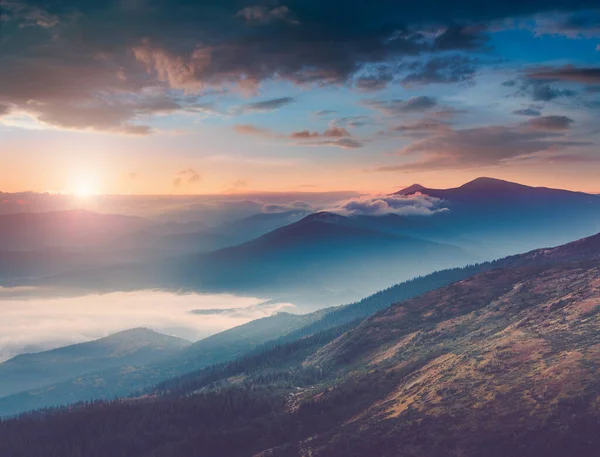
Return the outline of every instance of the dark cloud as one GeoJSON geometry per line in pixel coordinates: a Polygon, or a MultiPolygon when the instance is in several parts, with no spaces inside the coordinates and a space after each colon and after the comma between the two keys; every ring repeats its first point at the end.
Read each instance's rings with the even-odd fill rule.
{"type": "Polygon", "coordinates": [[[428,113],[428,117],[443,119],[451,119],[456,117],[462,114],[465,114],[469,112],[468,110],[455,108],[446,106],[438,110],[428,113]]]}
{"type": "Polygon", "coordinates": [[[451,55],[453,56],[434,57],[424,62],[420,61],[405,65],[405,69],[409,71],[400,82],[406,86],[412,86],[428,84],[446,84],[466,82],[472,81],[477,72],[477,60],[463,55],[451,55]]]}
{"type": "Polygon", "coordinates": [[[418,136],[429,135],[433,133],[446,131],[450,130],[450,126],[447,124],[434,119],[422,119],[412,122],[406,123],[393,127],[390,131],[393,133],[397,133],[408,136],[418,136]]]}
{"type": "MultiPolygon", "coordinates": [[[[148,0],[141,6],[119,0],[91,1],[61,0],[23,0],[3,3],[4,15],[0,45],[0,104],[8,104],[52,126],[146,135],[152,132],[150,119],[156,114],[189,109],[190,97],[213,90],[239,90],[255,94],[264,81],[284,80],[299,84],[342,84],[364,75],[360,87],[374,89],[382,87],[391,76],[370,75],[364,71],[373,66],[395,65],[407,58],[428,59],[426,63],[410,72],[403,83],[456,82],[471,78],[473,71],[467,64],[453,64],[440,70],[440,60],[448,50],[478,51],[482,47],[485,30],[490,21],[557,10],[575,11],[589,5],[589,0],[541,0],[494,2],[482,8],[480,2],[472,1],[424,0],[405,3],[388,1],[350,0],[342,5],[333,0],[291,0],[282,5],[261,2],[242,4],[236,0],[190,2],[186,0],[148,0]]],[[[256,111],[278,108],[258,105],[256,111]]]]}
{"type": "Polygon", "coordinates": [[[524,79],[518,91],[518,95],[530,97],[533,101],[544,102],[548,102],[560,98],[569,98],[577,96],[577,92],[570,89],[558,89],[545,81],[534,79],[524,79]]]}
{"type": "Polygon", "coordinates": [[[557,35],[561,35],[574,38],[583,37],[600,37],[600,10],[588,10],[569,14],[552,14],[542,15],[536,18],[536,23],[535,30],[537,34],[542,35],[546,34],[557,35]]]}
{"type": "Polygon", "coordinates": [[[264,112],[268,112],[276,110],[288,105],[294,102],[296,100],[292,97],[282,97],[273,99],[250,103],[240,106],[234,109],[235,112],[241,113],[264,112]]]}
{"type": "Polygon", "coordinates": [[[422,155],[422,160],[394,166],[379,167],[376,171],[408,171],[442,169],[462,169],[492,166],[512,161],[531,157],[546,153],[552,153],[572,147],[590,145],[586,142],[574,141],[564,138],[561,133],[545,130],[532,129],[528,126],[490,126],[477,128],[454,130],[449,130],[414,142],[402,149],[401,155],[405,156],[422,155]]]}
{"type": "Polygon", "coordinates": [[[311,113],[311,115],[317,117],[324,117],[331,116],[337,114],[337,111],[333,110],[318,110],[311,113]]]}
{"type": "Polygon", "coordinates": [[[244,8],[237,13],[237,16],[243,18],[248,24],[267,24],[272,22],[281,21],[293,23],[298,23],[294,18],[293,20],[293,15],[287,6],[280,6],[273,8],[268,8],[264,6],[257,5],[244,8]]]}
{"type": "Polygon", "coordinates": [[[336,138],[349,137],[352,135],[346,129],[342,127],[332,126],[326,130],[322,133],[316,132],[311,132],[307,130],[302,131],[294,132],[290,134],[290,138],[295,139],[304,139],[323,138],[321,137],[330,138],[336,138]]]}
{"type": "Polygon", "coordinates": [[[543,130],[565,130],[569,129],[574,120],[566,116],[552,115],[548,116],[544,116],[529,120],[527,123],[528,126],[534,129],[543,130]]]}
{"type": "Polygon", "coordinates": [[[322,141],[311,143],[317,145],[332,146],[339,147],[345,149],[354,149],[361,148],[365,145],[363,142],[355,139],[349,138],[343,138],[335,140],[322,141]]]}
{"type": "Polygon", "coordinates": [[[12,19],[19,21],[21,27],[37,26],[43,28],[50,28],[58,25],[59,21],[58,17],[39,7],[25,2],[13,1],[8,1],[0,3],[0,21],[8,21],[12,19]]]}
{"type": "Polygon", "coordinates": [[[487,37],[485,34],[485,28],[481,26],[468,26],[453,24],[436,37],[433,44],[435,49],[448,51],[460,49],[465,50],[470,50],[479,49],[483,47],[487,41],[487,37]]]}
{"type": "Polygon", "coordinates": [[[579,163],[596,163],[600,162],[600,156],[595,156],[584,154],[551,154],[544,157],[544,161],[548,163],[568,164],[579,163]]]}
{"type": "Polygon", "coordinates": [[[10,105],[6,104],[0,104],[0,117],[4,116],[10,113],[12,109],[12,108],[10,105]]]}
{"type": "MultiPolygon", "coordinates": [[[[343,139],[351,136],[351,134],[346,128],[332,124],[329,128],[322,132],[311,131],[307,130],[295,131],[288,135],[278,134],[268,129],[255,126],[251,124],[239,124],[234,126],[234,130],[241,134],[262,136],[274,138],[288,138],[297,141],[302,141],[309,142],[305,144],[329,144],[333,141],[325,141],[315,142],[312,140],[323,139],[343,139]]],[[[340,145],[344,144],[343,140],[340,145]]]]}
{"type": "Polygon", "coordinates": [[[575,82],[585,84],[600,84],[600,67],[576,67],[572,65],[566,65],[562,67],[548,67],[533,69],[527,73],[527,77],[533,80],[541,80],[558,81],[575,82]]]}
{"type": "MultiPolygon", "coordinates": [[[[148,72],[173,87],[200,89],[207,86],[238,85],[243,89],[255,91],[261,82],[274,77],[290,80],[297,84],[337,84],[344,83],[365,64],[385,62],[403,55],[417,55],[430,47],[421,41],[422,35],[402,28],[389,30],[384,28],[368,31],[343,31],[329,28],[326,24],[313,24],[306,29],[300,25],[280,28],[275,32],[269,27],[262,33],[257,31],[251,36],[241,36],[183,53],[170,51],[163,46],[147,41],[134,49],[136,57],[145,64],[148,72]]],[[[224,33],[220,31],[218,37],[224,33]]]]}
{"type": "Polygon", "coordinates": [[[522,116],[534,117],[541,116],[541,112],[539,108],[537,107],[531,107],[530,105],[530,107],[514,110],[513,113],[514,114],[522,116]]]}
{"type": "Polygon", "coordinates": [[[418,96],[405,100],[399,99],[395,99],[387,101],[383,100],[368,100],[364,101],[364,105],[382,112],[388,115],[398,115],[402,114],[423,112],[437,106],[437,101],[435,98],[427,96],[418,96]]]}

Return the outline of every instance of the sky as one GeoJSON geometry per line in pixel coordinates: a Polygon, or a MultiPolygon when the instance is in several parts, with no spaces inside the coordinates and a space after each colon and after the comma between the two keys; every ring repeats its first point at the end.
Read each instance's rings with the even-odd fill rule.
{"type": "Polygon", "coordinates": [[[600,125],[600,6],[593,0],[509,0],[502,2],[431,0],[345,0],[203,0],[5,0],[1,3],[0,40],[0,191],[9,192],[30,191],[87,194],[221,194],[259,192],[323,192],[347,190],[369,193],[392,191],[417,182],[430,187],[451,187],[483,175],[534,185],[600,192],[600,125]]]}

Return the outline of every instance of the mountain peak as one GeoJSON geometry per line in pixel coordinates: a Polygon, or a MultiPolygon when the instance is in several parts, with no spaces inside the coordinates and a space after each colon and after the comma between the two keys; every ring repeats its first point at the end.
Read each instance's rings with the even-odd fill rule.
{"type": "Polygon", "coordinates": [[[423,186],[419,184],[414,184],[401,190],[395,193],[395,195],[411,195],[425,190],[427,189],[423,186]]]}
{"type": "Polygon", "coordinates": [[[136,343],[141,345],[169,343],[174,344],[184,344],[189,343],[182,339],[161,333],[160,333],[145,327],[139,327],[121,331],[110,335],[97,341],[112,344],[136,343]]]}
{"type": "Polygon", "coordinates": [[[506,189],[523,188],[530,187],[512,182],[494,178],[486,177],[479,177],[459,187],[462,189],[489,190],[497,190],[506,189]]]}
{"type": "Polygon", "coordinates": [[[323,211],[314,213],[307,216],[300,221],[310,222],[317,221],[315,222],[332,223],[336,223],[341,220],[345,219],[345,217],[336,213],[331,212],[327,211],[323,211]]]}

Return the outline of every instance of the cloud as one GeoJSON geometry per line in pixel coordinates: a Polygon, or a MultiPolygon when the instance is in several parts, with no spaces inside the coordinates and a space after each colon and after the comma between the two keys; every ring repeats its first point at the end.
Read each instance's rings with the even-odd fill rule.
{"type": "MultiPolygon", "coordinates": [[[[310,131],[306,130],[292,132],[287,137],[288,138],[300,142],[307,142],[302,144],[323,144],[336,143],[330,140],[317,142],[313,141],[319,139],[340,139],[340,146],[344,145],[343,139],[352,136],[350,132],[344,128],[336,125],[332,125],[323,132],[310,131]]],[[[286,138],[287,135],[278,134],[268,129],[263,128],[250,124],[239,124],[234,126],[234,130],[240,134],[261,136],[275,138],[286,138]]]]}
{"type": "Polygon", "coordinates": [[[456,24],[453,24],[435,38],[433,45],[435,49],[444,51],[460,49],[465,50],[473,50],[482,48],[487,41],[487,37],[484,33],[486,29],[480,25],[476,26],[468,26],[456,24]]]}
{"type": "Polygon", "coordinates": [[[298,22],[290,17],[292,16],[290,9],[286,6],[281,6],[270,9],[263,6],[249,6],[251,7],[246,7],[239,11],[236,15],[244,19],[248,24],[259,24],[261,25],[279,21],[283,21],[297,24],[298,22]]]}
{"type": "Polygon", "coordinates": [[[422,119],[415,121],[401,124],[391,128],[389,132],[394,133],[398,133],[409,136],[418,136],[429,135],[438,132],[444,132],[450,130],[450,126],[446,123],[433,119],[422,119]]]}
{"type": "Polygon", "coordinates": [[[380,66],[368,70],[367,73],[358,77],[355,82],[357,89],[364,91],[377,91],[386,88],[388,84],[394,80],[394,69],[386,65],[380,66]]]}
{"type": "Polygon", "coordinates": [[[240,134],[249,135],[271,136],[275,135],[268,129],[260,127],[250,124],[238,124],[233,127],[236,132],[240,134]]]}
{"type": "Polygon", "coordinates": [[[350,137],[351,135],[345,128],[336,126],[332,126],[326,130],[322,133],[316,132],[311,132],[307,130],[294,132],[290,134],[290,138],[295,139],[301,139],[328,138],[335,138],[350,137]]]}
{"type": "Polygon", "coordinates": [[[369,116],[363,115],[355,115],[353,116],[345,116],[336,118],[331,121],[330,125],[334,126],[339,125],[337,126],[342,126],[354,128],[361,127],[373,124],[373,120],[369,116]]]}
{"type": "MultiPolygon", "coordinates": [[[[161,90],[142,87],[134,87],[127,81],[120,80],[115,69],[113,74],[94,58],[79,57],[71,63],[71,67],[60,67],[56,57],[49,59],[50,63],[25,57],[19,58],[9,53],[5,58],[0,84],[0,101],[13,106],[12,112],[27,115],[47,125],[64,129],[88,130],[135,135],[148,135],[154,131],[150,126],[139,123],[139,119],[149,118],[156,115],[170,113],[183,109],[182,105],[169,94],[161,90]],[[30,79],[23,82],[23,75],[30,79]]],[[[51,41],[47,47],[52,48],[59,46],[51,41]]]]}
{"type": "MultiPolygon", "coordinates": [[[[345,3],[342,8],[334,0],[292,0],[284,5],[246,4],[231,0],[216,2],[191,2],[184,0],[152,3],[150,7],[131,9],[116,1],[90,2],[21,0],[2,3],[8,11],[2,22],[0,89],[0,104],[14,106],[14,111],[31,117],[51,127],[142,135],[153,133],[152,117],[166,113],[191,112],[200,95],[236,90],[255,94],[264,82],[285,81],[294,83],[296,87],[342,85],[364,76],[358,85],[371,90],[383,87],[387,80],[410,85],[471,80],[474,64],[458,57],[448,58],[453,49],[464,54],[485,51],[485,32],[493,21],[554,11],[572,12],[589,6],[589,0],[540,0],[501,2],[488,9],[473,1],[457,4],[444,0],[429,0],[409,4],[357,0],[345,3]],[[367,70],[374,67],[391,68],[393,72],[370,75],[367,70]],[[400,67],[401,73],[397,73],[399,62],[417,61],[413,69],[400,67]]],[[[257,105],[253,112],[268,111],[282,106],[257,105]]]]}
{"type": "Polygon", "coordinates": [[[276,110],[288,105],[294,102],[296,100],[292,97],[283,97],[279,98],[271,99],[258,102],[249,103],[235,108],[232,110],[236,113],[246,114],[247,113],[257,113],[268,112],[276,110]]]}
{"type": "MultiPolygon", "coordinates": [[[[295,201],[285,204],[269,204],[263,206],[262,211],[266,213],[279,213],[292,211],[305,212],[312,212],[315,208],[311,203],[304,201],[295,201]]],[[[298,186],[301,187],[307,187],[305,186],[298,186]]]]}
{"type": "Polygon", "coordinates": [[[249,185],[248,181],[244,179],[238,179],[226,185],[223,190],[223,193],[234,193],[248,187],[249,185]]]}
{"type": "Polygon", "coordinates": [[[2,12],[3,15],[0,21],[19,20],[21,27],[28,27],[37,26],[43,28],[51,28],[56,26],[60,23],[58,17],[41,8],[39,8],[33,5],[29,5],[25,2],[11,1],[6,1],[1,4],[2,12]],[[4,15],[8,15],[5,19],[4,15]]]}
{"type": "Polygon", "coordinates": [[[446,84],[472,82],[477,72],[477,60],[463,55],[452,55],[432,58],[424,62],[421,60],[415,61],[404,65],[404,70],[409,72],[401,79],[401,84],[408,87],[429,84],[446,84]]]}
{"type": "Polygon", "coordinates": [[[445,131],[429,137],[415,141],[402,149],[399,155],[407,157],[419,155],[423,158],[419,160],[398,165],[378,167],[375,171],[407,171],[449,169],[465,169],[498,165],[507,162],[536,156],[542,158],[544,153],[553,153],[573,147],[590,145],[590,142],[576,141],[565,138],[562,134],[551,129],[534,129],[528,124],[516,126],[492,126],[445,131]]]}
{"type": "Polygon", "coordinates": [[[0,117],[2,117],[9,114],[11,112],[12,108],[10,105],[6,104],[0,104],[0,117]]]}
{"type": "Polygon", "coordinates": [[[362,141],[350,138],[343,138],[335,140],[321,141],[313,143],[308,144],[319,145],[339,147],[343,149],[354,149],[361,148],[365,145],[362,141]]]}
{"type": "Polygon", "coordinates": [[[518,95],[530,97],[534,101],[541,101],[546,102],[561,98],[568,98],[575,97],[578,93],[570,89],[558,89],[544,81],[533,79],[524,79],[522,82],[518,92],[518,95]]]}
{"type": "Polygon", "coordinates": [[[572,38],[592,38],[600,36],[600,10],[586,10],[573,13],[558,13],[538,15],[535,19],[535,25],[534,29],[537,35],[560,35],[572,38]]]}
{"type": "Polygon", "coordinates": [[[289,304],[266,302],[260,298],[240,297],[226,294],[222,295],[176,294],[160,291],[140,291],[126,293],[118,292],[101,295],[89,295],[73,298],[44,298],[28,297],[24,299],[2,296],[2,318],[0,322],[0,360],[4,360],[27,350],[46,350],[61,346],[97,339],[122,330],[139,327],[148,327],[158,331],[196,340],[258,318],[266,317],[280,311],[294,308],[289,304]],[[203,309],[234,309],[230,313],[218,315],[195,315],[190,311],[203,309]]]}
{"type": "Polygon", "coordinates": [[[337,111],[333,110],[319,110],[311,112],[313,113],[310,114],[315,117],[326,117],[331,116],[337,114],[337,111]]]}
{"type": "Polygon", "coordinates": [[[527,77],[534,80],[551,80],[570,82],[575,82],[585,84],[600,84],[600,67],[578,67],[571,65],[567,65],[560,67],[543,67],[531,70],[527,72],[527,77]]]}
{"type": "Polygon", "coordinates": [[[369,107],[388,115],[397,115],[422,112],[430,109],[436,106],[437,102],[435,98],[427,96],[417,96],[406,100],[400,99],[395,99],[387,101],[383,100],[367,100],[363,103],[369,107]]]}
{"type": "Polygon", "coordinates": [[[529,108],[518,109],[513,111],[513,114],[524,116],[534,117],[541,116],[541,112],[539,108],[535,107],[527,107],[529,108]]]}
{"type": "Polygon", "coordinates": [[[420,194],[415,194],[408,196],[391,195],[383,196],[365,196],[349,199],[327,209],[327,211],[334,212],[338,214],[350,216],[362,215],[379,216],[387,214],[394,214],[408,216],[429,216],[438,213],[448,211],[444,204],[443,200],[420,194]]]}
{"type": "Polygon", "coordinates": [[[528,126],[534,129],[543,130],[565,130],[569,129],[574,120],[566,116],[552,115],[548,116],[544,116],[529,120],[527,123],[528,126]]]}
{"type": "Polygon", "coordinates": [[[199,183],[202,179],[201,175],[195,170],[190,168],[179,171],[173,180],[173,187],[179,187],[184,184],[194,184],[199,183]]]}

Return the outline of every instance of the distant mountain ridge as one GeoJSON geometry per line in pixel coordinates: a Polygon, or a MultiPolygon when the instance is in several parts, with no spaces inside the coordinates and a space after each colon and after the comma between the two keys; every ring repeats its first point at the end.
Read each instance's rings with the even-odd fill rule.
{"type": "Polygon", "coordinates": [[[469,254],[456,246],[426,240],[404,234],[381,230],[377,224],[359,223],[352,218],[328,212],[319,212],[305,217],[299,221],[272,231],[246,243],[209,253],[188,257],[179,266],[174,276],[185,279],[183,284],[187,287],[218,291],[237,291],[242,293],[267,294],[282,300],[294,300],[295,290],[302,290],[309,285],[315,290],[329,290],[340,291],[336,301],[345,301],[347,296],[358,295],[350,289],[363,290],[368,287],[373,292],[387,285],[428,271],[421,267],[429,265],[429,271],[467,262],[470,258],[469,254]],[[412,259],[422,261],[411,265],[412,259]]]}
{"type": "Polygon", "coordinates": [[[175,353],[192,343],[183,339],[163,334],[144,328],[138,328],[123,331],[97,340],[68,346],[38,353],[22,354],[0,364],[0,397],[27,390],[38,388],[96,371],[118,366],[145,364],[175,353]]]}
{"type": "Polygon", "coordinates": [[[436,189],[428,188],[418,184],[412,185],[393,194],[396,195],[412,195],[416,193],[420,193],[434,197],[450,200],[470,199],[474,200],[494,198],[507,198],[522,197],[526,198],[537,197],[555,197],[562,196],[581,197],[585,196],[596,197],[592,194],[588,194],[583,192],[558,189],[543,187],[534,187],[489,177],[479,177],[456,188],[444,189],[436,189]]]}
{"type": "MultiPolygon", "coordinates": [[[[10,286],[48,284],[67,289],[103,291],[161,287],[165,288],[262,295],[306,305],[321,297],[322,305],[332,305],[352,301],[392,284],[438,270],[560,244],[600,231],[600,198],[594,195],[554,189],[537,188],[490,178],[479,178],[456,188],[443,190],[414,185],[398,192],[399,196],[423,193],[440,199],[440,206],[447,210],[423,216],[409,216],[395,213],[393,208],[385,215],[353,214],[349,216],[324,212],[309,214],[303,209],[271,213],[262,213],[215,227],[201,226],[200,231],[187,226],[154,225],[113,238],[103,234],[103,238],[112,240],[93,249],[81,248],[76,236],[72,247],[34,250],[37,240],[26,251],[0,250],[0,283],[10,286]]],[[[43,241],[42,245],[53,245],[51,238],[41,232],[30,238],[43,241]]],[[[110,220],[111,215],[93,216],[110,220]]],[[[70,240],[62,235],[57,240],[70,240]]]]}

